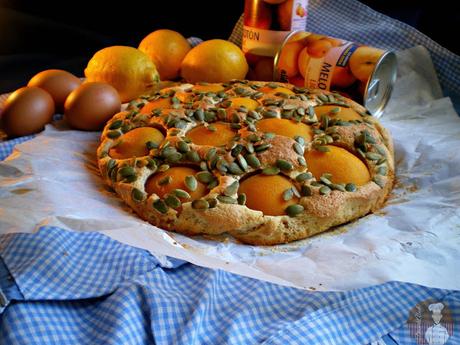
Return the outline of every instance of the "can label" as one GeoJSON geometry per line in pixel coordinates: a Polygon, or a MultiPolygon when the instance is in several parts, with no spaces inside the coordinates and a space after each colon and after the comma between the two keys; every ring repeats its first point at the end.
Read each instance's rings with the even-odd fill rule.
{"type": "Polygon", "coordinates": [[[291,31],[304,30],[306,26],[307,18],[307,14],[308,0],[245,0],[244,19],[242,47],[250,68],[248,78],[254,78],[260,80],[273,80],[273,62],[270,66],[264,58],[269,57],[273,58],[277,53],[284,41],[291,31]],[[256,69],[259,75],[256,78],[256,69]]]}
{"type": "Polygon", "coordinates": [[[385,51],[377,48],[361,45],[351,42],[327,36],[306,32],[299,32],[288,37],[281,47],[275,60],[275,79],[279,81],[288,82],[298,86],[303,86],[325,90],[330,90],[339,92],[362,103],[369,79],[385,51]]]}

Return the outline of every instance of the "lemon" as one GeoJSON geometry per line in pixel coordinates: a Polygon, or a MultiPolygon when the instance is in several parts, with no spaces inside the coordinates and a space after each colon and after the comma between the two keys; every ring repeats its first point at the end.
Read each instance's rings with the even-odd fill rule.
{"type": "Polygon", "coordinates": [[[145,93],[159,82],[160,78],[156,67],[147,54],[135,48],[126,46],[111,46],[98,51],[94,55],[89,62],[84,72],[87,80],[91,82],[95,81],[108,83],[118,91],[122,102],[127,102],[145,93]]]}
{"type": "Polygon", "coordinates": [[[151,58],[158,70],[161,80],[170,80],[178,77],[182,61],[191,48],[189,42],[179,33],[171,30],[161,29],[153,32],[146,36],[141,42],[138,49],[144,52],[151,58]]]}
{"type": "Polygon", "coordinates": [[[195,83],[201,81],[214,83],[227,82],[232,79],[244,79],[248,71],[248,65],[243,53],[240,48],[231,42],[219,39],[214,39],[203,42],[190,50],[183,60],[181,68],[181,76],[189,82],[195,83]]]}

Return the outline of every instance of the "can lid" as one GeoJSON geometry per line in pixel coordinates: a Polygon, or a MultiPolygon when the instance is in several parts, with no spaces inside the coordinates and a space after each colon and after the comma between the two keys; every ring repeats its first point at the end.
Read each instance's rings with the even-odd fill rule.
{"type": "Polygon", "coordinates": [[[363,99],[363,104],[372,115],[377,118],[381,116],[385,107],[389,101],[397,75],[397,60],[394,52],[389,51],[382,55],[378,61],[374,70],[367,83],[363,99]]]}

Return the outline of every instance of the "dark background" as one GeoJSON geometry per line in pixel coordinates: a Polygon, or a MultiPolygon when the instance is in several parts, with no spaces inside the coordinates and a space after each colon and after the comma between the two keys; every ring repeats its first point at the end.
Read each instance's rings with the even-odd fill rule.
{"type": "MultiPolygon", "coordinates": [[[[25,84],[33,75],[42,70],[50,68],[62,68],[80,76],[89,59],[98,50],[109,45],[128,45],[137,47],[144,36],[157,29],[166,28],[178,31],[186,37],[195,36],[205,39],[218,38],[228,39],[234,25],[243,11],[244,0],[212,1],[205,0],[197,1],[128,1],[124,0],[112,1],[82,0],[78,1],[20,0],[0,0],[0,93],[11,91],[25,84]]],[[[412,25],[452,51],[460,55],[459,40],[455,37],[460,19],[460,15],[443,0],[434,2],[394,0],[381,1],[373,0],[362,0],[376,10],[412,25]]]]}

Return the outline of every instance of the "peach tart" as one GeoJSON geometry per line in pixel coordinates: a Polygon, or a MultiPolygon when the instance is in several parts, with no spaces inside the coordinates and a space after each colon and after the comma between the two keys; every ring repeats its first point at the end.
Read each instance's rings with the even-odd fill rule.
{"type": "Polygon", "coordinates": [[[235,80],[228,83],[210,84],[177,84],[131,102],[125,110],[115,115],[105,126],[97,152],[99,169],[105,181],[141,218],[161,228],[189,235],[230,235],[242,242],[255,245],[275,245],[303,239],[364,216],[381,208],[392,188],[394,177],[394,158],[392,140],[386,129],[361,106],[339,94],[309,89],[282,83],[235,80]]]}

